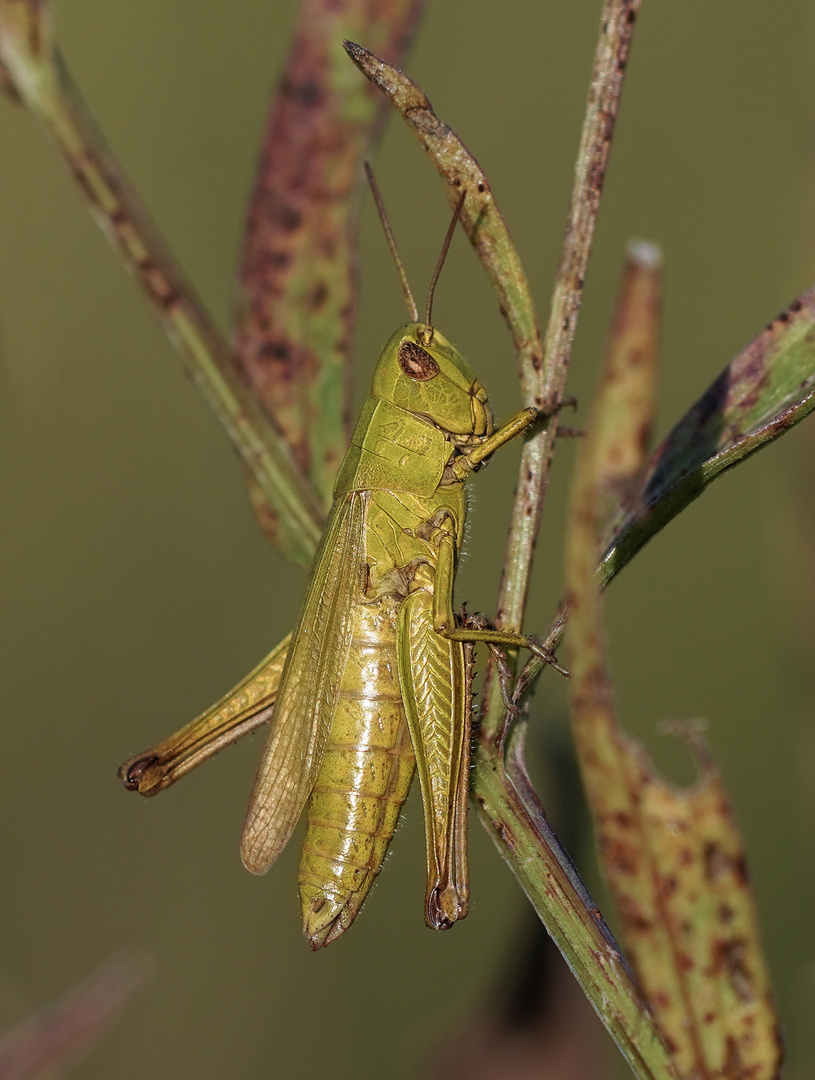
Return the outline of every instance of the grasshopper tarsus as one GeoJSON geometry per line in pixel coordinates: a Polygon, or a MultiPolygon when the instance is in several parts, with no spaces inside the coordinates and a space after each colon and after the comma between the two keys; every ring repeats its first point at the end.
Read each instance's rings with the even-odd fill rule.
{"type": "Polygon", "coordinates": [[[560,664],[555,654],[546,649],[537,641],[529,636],[526,640],[527,646],[533,654],[537,656],[550,666],[565,678],[571,678],[571,671],[560,664]]]}
{"type": "Polygon", "coordinates": [[[426,906],[426,922],[431,929],[440,930],[450,929],[456,922],[466,917],[469,909],[467,899],[461,896],[453,885],[448,883],[443,888],[437,884],[429,893],[426,906]]]}
{"type": "Polygon", "coordinates": [[[127,790],[137,791],[141,794],[152,794],[159,789],[155,783],[146,783],[149,771],[159,763],[159,758],[153,754],[138,755],[125,762],[117,771],[117,776],[127,790]]]}

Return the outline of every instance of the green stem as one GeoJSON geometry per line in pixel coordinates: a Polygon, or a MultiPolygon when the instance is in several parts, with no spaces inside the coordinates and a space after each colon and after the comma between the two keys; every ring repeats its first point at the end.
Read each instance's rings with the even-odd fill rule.
{"type": "MultiPolygon", "coordinates": [[[[569,217],[553,294],[545,339],[543,364],[523,366],[522,375],[525,398],[555,410],[563,395],[582,296],[583,287],[630,47],[640,0],[604,0],[603,9],[579,151],[577,157],[569,217]]],[[[539,436],[526,444],[522,457],[499,594],[496,624],[514,628],[522,626],[536,541],[546,494],[557,429],[557,415],[555,411],[539,436]]],[[[495,732],[502,723],[503,708],[498,680],[490,677],[485,695],[486,707],[482,722],[489,731],[495,732]]]]}
{"type": "Polygon", "coordinates": [[[508,766],[505,772],[493,745],[482,738],[475,749],[472,791],[481,820],[550,934],[595,1010],[639,1080],[676,1080],[667,1050],[616,943],[568,857],[552,831],[528,779],[523,762],[523,732],[518,725],[511,741],[508,766]]]}

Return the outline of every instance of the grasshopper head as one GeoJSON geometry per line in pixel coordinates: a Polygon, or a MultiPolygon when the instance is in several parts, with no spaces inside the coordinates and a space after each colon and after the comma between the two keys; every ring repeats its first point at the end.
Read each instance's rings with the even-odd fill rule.
{"type": "Polygon", "coordinates": [[[393,335],[382,352],[373,375],[372,390],[374,395],[430,421],[444,431],[460,438],[454,440],[458,445],[470,441],[474,435],[477,442],[494,433],[493,417],[486,392],[459,351],[438,331],[428,325],[414,322],[401,326],[393,335]]]}

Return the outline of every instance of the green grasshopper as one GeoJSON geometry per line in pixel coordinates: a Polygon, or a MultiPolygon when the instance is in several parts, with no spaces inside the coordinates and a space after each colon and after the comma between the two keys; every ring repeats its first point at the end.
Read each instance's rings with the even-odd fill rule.
{"type": "Polygon", "coordinates": [[[272,724],[250,801],[241,842],[242,861],[252,873],[265,873],[285,847],[308,801],[308,824],[298,873],[304,932],[313,950],[330,943],[351,925],[380,869],[417,767],[421,786],[427,847],[426,923],[445,930],[467,914],[469,894],[466,835],[471,729],[472,643],[530,648],[552,661],[537,644],[520,635],[494,630],[475,620],[456,621],[451,597],[466,515],[465,481],[483,460],[538,419],[538,410],[528,407],[496,431],[486,392],[460,353],[430,322],[433,291],[462,208],[463,197],[453,217],[429,292],[426,320],[420,321],[375,184],[369,174],[385,232],[395,258],[412,321],[394,331],[374,369],[372,385],[335,483],[332,505],[295,629],[246,679],[215,706],[166,741],[123,764],[119,774],[127,787],[150,796],[222,747],[271,717],[272,724]]]}

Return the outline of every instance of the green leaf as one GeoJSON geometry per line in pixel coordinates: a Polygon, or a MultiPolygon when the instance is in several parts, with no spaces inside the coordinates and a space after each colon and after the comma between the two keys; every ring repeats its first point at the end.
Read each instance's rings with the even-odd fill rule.
{"type": "Polygon", "coordinates": [[[600,566],[600,578],[605,585],[626,565],[638,550],[694,499],[698,498],[713,480],[780,436],[815,409],[815,289],[799,297],[748,346],[730,364],[675,427],[655,453],[635,497],[613,525],[600,566]]]}

